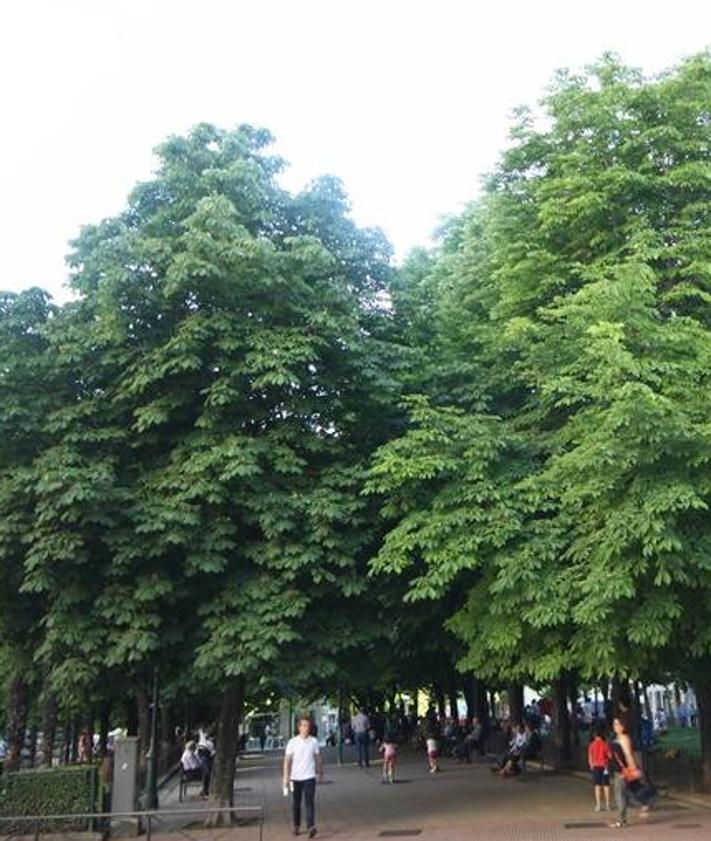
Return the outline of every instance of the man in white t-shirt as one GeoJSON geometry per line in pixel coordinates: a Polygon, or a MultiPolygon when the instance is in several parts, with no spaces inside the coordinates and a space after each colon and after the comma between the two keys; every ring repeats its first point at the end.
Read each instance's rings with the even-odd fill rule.
{"type": "Polygon", "coordinates": [[[283,782],[285,790],[290,787],[293,794],[293,831],[296,836],[300,833],[302,796],[305,802],[308,837],[313,838],[317,833],[315,822],[315,797],[316,775],[322,780],[323,772],[322,760],[317,739],[310,735],[311,725],[310,719],[304,716],[298,720],[298,735],[290,739],[286,747],[283,771],[283,782]]]}

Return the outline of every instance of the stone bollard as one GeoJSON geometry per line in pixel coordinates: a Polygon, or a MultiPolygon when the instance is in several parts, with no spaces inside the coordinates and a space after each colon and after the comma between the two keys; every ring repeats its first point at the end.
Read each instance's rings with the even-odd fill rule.
{"type": "MultiPolygon", "coordinates": [[[[111,801],[111,811],[116,813],[137,812],[138,790],[138,772],[139,742],[137,737],[118,737],[114,744],[112,796],[111,801]]],[[[136,817],[123,817],[111,821],[111,836],[137,836],[140,829],[140,820],[136,817]]]]}

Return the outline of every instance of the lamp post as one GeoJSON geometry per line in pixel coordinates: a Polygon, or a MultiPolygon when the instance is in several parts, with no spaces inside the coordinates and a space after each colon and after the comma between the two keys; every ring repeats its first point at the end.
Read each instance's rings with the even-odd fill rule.
{"type": "Polygon", "coordinates": [[[146,779],[144,794],[144,802],[146,810],[158,809],[157,765],[158,757],[157,730],[158,726],[158,671],[157,666],[154,670],[150,728],[150,744],[147,756],[146,779]]]}

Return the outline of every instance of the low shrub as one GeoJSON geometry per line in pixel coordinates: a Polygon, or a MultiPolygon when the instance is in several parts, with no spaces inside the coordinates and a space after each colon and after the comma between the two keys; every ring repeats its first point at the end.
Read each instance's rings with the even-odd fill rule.
{"type": "MultiPolygon", "coordinates": [[[[85,765],[21,771],[1,775],[0,780],[0,817],[13,817],[53,815],[69,815],[95,812],[100,808],[97,768],[85,765]]],[[[41,831],[57,831],[91,829],[90,820],[41,821],[41,831]]],[[[33,822],[19,820],[10,826],[4,820],[0,826],[0,834],[28,834],[34,832],[33,822]]]]}

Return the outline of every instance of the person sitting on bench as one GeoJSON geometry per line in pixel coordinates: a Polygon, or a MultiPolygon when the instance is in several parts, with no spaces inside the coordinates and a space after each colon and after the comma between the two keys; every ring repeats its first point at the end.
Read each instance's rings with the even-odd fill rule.
{"type": "Polygon", "coordinates": [[[196,751],[196,746],[195,742],[191,740],[186,743],[184,751],[181,757],[181,767],[184,780],[197,780],[202,782],[202,796],[207,797],[209,786],[209,765],[200,759],[196,751]]]}
{"type": "Polygon", "coordinates": [[[524,724],[519,724],[516,728],[509,744],[509,751],[498,763],[498,767],[491,770],[503,777],[508,777],[517,775],[520,771],[519,762],[526,752],[530,742],[530,733],[524,724]]]}

